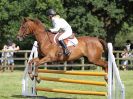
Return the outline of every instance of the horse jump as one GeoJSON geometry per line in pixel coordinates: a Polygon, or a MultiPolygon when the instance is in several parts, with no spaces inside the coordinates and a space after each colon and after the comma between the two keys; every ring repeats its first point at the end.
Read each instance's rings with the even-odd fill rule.
{"type": "MultiPolygon", "coordinates": [[[[42,80],[48,81],[61,82],[70,83],[81,84],[92,85],[103,86],[107,86],[107,83],[105,82],[92,81],[86,80],[77,80],[62,78],[45,77],[44,77],[40,76],[38,77],[42,80]]],[[[107,92],[103,92],[89,91],[72,90],[54,89],[46,88],[39,87],[34,88],[37,90],[35,91],[41,91],[54,92],[61,93],[76,94],[91,95],[107,96],[107,92]]],[[[107,75],[107,73],[101,72],[86,72],[70,71],[55,70],[51,70],[39,69],[38,72],[41,73],[47,73],[58,74],[71,75],[75,75],[90,76],[103,76],[107,75]]]]}
{"type": "MultiPolygon", "coordinates": [[[[36,96],[36,92],[39,91],[53,92],[60,93],[77,94],[90,95],[107,96],[108,98],[109,99],[113,99],[113,97],[116,97],[116,99],[125,99],[125,94],[124,85],[122,83],[120,78],[118,69],[116,65],[114,55],[113,57],[112,51],[110,52],[109,50],[109,56],[108,61],[109,59],[108,66],[109,64],[108,72],[109,70],[108,74],[104,72],[86,72],[70,71],[52,70],[38,69],[40,79],[42,80],[49,81],[60,82],[73,83],[77,84],[92,85],[103,86],[107,86],[108,92],[104,92],[90,91],[86,91],[72,90],[54,89],[48,88],[44,88],[37,86],[36,87],[36,83],[35,79],[33,82],[29,77],[28,72],[28,66],[26,66],[23,81],[22,79],[23,84],[22,89],[22,95],[27,96],[36,96]],[[73,75],[91,76],[103,76],[108,75],[108,84],[105,82],[94,81],[82,80],[77,80],[62,78],[48,77],[44,76],[40,76],[40,73],[49,73],[56,74],[73,75]],[[115,86],[115,81],[117,81],[117,85],[115,86]],[[116,87],[120,89],[118,90],[115,89],[116,87]],[[30,82],[28,85],[28,78],[30,82]],[[118,92],[115,93],[114,91],[116,90],[118,92]],[[33,85],[31,86],[29,88],[29,85],[33,85]],[[111,76],[114,75],[113,77],[111,76]],[[115,95],[118,94],[120,95],[115,95]]],[[[37,57],[37,53],[34,52],[37,52],[35,45],[34,45],[32,49],[31,54],[29,59],[32,59],[31,56],[37,57]]],[[[109,49],[112,50],[112,48],[109,49]]]]}

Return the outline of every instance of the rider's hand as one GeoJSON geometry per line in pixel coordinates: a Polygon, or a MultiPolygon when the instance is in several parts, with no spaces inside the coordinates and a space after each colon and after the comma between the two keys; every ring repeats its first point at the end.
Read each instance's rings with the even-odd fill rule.
{"type": "Polygon", "coordinates": [[[51,30],[50,29],[46,29],[47,32],[51,32],[51,30]]]}

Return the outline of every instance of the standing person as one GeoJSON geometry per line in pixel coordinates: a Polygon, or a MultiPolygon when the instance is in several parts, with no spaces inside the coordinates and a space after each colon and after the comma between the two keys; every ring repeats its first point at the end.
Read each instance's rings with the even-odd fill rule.
{"type": "MultiPolygon", "coordinates": [[[[127,40],[126,42],[126,46],[128,50],[129,54],[129,58],[133,58],[133,51],[132,53],[133,49],[133,42],[132,44],[131,40],[127,40]]],[[[130,60],[130,63],[133,64],[133,60],[130,60]]]]}
{"type": "Polygon", "coordinates": [[[60,36],[58,39],[61,46],[63,47],[64,53],[66,56],[71,54],[70,53],[70,52],[67,47],[64,41],[64,39],[65,39],[72,35],[72,29],[70,25],[65,21],[67,20],[65,20],[58,15],[57,14],[55,10],[53,9],[48,9],[46,13],[48,17],[52,22],[53,26],[53,28],[49,29],[50,32],[57,33],[60,31],[63,31],[63,34],[61,35],[60,36]]]}
{"type": "Polygon", "coordinates": [[[19,46],[15,46],[17,45],[14,43],[12,45],[14,51],[16,51],[20,50],[19,46]]]}
{"type": "Polygon", "coordinates": [[[16,47],[16,44],[11,41],[8,41],[7,46],[8,44],[8,47],[7,52],[8,50],[7,54],[6,58],[7,56],[7,61],[8,69],[11,70],[12,73],[14,69],[14,58],[13,60],[14,56],[14,51],[15,51],[19,50],[19,46],[16,47]]]}
{"type": "Polygon", "coordinates": [[[14,65],[13,54],[15,54],[11,51],[13,51],[13,49],[12,45],[8,45],[8,47],[7,52],[8,50],[7,55],[7,61],[8,69],[12,71],[10,72],[13,72],[14,65]]]}
{"type": "Polygon", "coordinates": [[[131,40],[127,40],[126,43],[127,50],[130,51],[131,50],[133,46],[131,42],[131,40]]]}
{"type": "Polygon", "coordinates": [[[6,59],[7,54],[6,50],[7,52],[8,46],[6,45],[4,45],[2,50],[1,59],[1,65],[0,70],[3,70],[4,71],[6,67],[3,68],[3,66],[7,66],[5,65],[6,63],[5,59],[6,59]]]}
{"type": "Polygon", "coordinates": [[[16,46],[16,44],[10,41],[9,43],[8,41],[8,50],[6,50],[10,52],[7,53],[7,62],[9,70],[11,70],[12,73],[14,69],[14,58],[13,60],[14,56],[14,51],[18,51],[19,50],[19,46],[16,46]]]}
{"type": "MultiPolygon", "coordinates": [[[[129,57],[129,53],[127,47],[124,47],[124,50],[121,55],[123,59],[128,58],[129,57]]],[[[122,63],[122,68],[125,70],[126,69],[128,64],[128,60],[123,60],[122,63]]]]}

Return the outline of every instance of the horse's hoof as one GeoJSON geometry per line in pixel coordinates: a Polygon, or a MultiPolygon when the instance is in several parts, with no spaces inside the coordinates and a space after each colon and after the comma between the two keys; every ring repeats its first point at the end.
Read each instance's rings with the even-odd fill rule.
{"type": "Polygon", "coordinates": [[[31,74],[29,74],[29,76],[33,82],[34,79],[34,76],[31,74]]]}
{"type": "Polygon", "coordinates": [[[36,79],[37,83],[40,83],[41,81],[37,76],[36,79]]]}
{"type": "Polygon", "coordinates": [[[106,77],[104,77],[105,80],[108,84],[108,78],[106,77]]]}
{"type": "Polygon", "coordinates": [[[34,77],[31,77],[32,82],[34,79],[34,77]]]}

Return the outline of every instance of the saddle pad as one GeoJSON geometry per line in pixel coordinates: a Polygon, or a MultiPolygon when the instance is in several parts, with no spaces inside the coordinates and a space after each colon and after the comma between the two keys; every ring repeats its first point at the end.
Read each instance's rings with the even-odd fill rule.
{"type": "MultiPolygon", "coordinates": [[[[72,38],[74,39],[70,39],[68,38],[64,40],[67,46],[76,46],[78,43],[78,41],[76,37],[72,38]]],[[[54,41],[57,45],[59,43],[57,41],[59,40],[56,40],[57,35],[58,37],[58,32],[54,37],[54,41]]]]}

